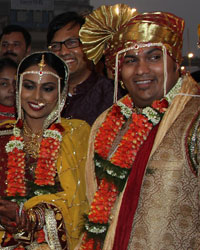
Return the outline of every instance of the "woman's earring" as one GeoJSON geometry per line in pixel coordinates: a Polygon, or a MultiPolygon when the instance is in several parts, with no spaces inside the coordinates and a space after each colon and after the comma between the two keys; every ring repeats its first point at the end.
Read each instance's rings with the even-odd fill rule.
{"type": "Polygon", "coordinates": [[[124,84],[123,81],[120,81],[120,84],[123,89],[126,89],[124,84]]]}

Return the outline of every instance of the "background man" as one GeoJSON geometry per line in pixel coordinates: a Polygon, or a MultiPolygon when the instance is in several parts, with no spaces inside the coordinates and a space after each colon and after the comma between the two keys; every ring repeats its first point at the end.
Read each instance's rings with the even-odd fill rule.
{"type": "MultiPolygon", "coordinates": [[[[200,244],[199,231],[199,199],[200,119],[200,90],[198,84],[188,75],[180,75],[182,40],[184,25],[184,20],[170,13],[159,12],[138,14],[127,20],[128,14],[131,10],[127,6],[119,4],[115,6],[102,6],[87,17],[86,22],[81,28],[80,35],[85,52],[89,54],[91,48],[105,47],[101,53],[106,53],[107,65],[116,69],[117,74],[123,81],[129,93],[96,119],[92,130],[87,164],[87,192],[91,207],[86,225],[81,249],[105,249],[124,250],[135,249],[139,250],[184,249],[199,249],[200,244]],[[126,19],[127,21],[118,30],[114,25],[119,24],[126,19]],[[109,19],[109,25],[104,25],[109,19]],[[107,35],[112,31],[112,36],[107,35]],[[113,56],[116,56],[116,64],[113,56]]],[[[92,60],[96,61],[98,53],[90,54],[92,60]]]]}
{"type": "Polygon", "coordinates": [[[31,49],[31,36],[30,34],[24,27],[16,25],[9,25],[5,27],[4,27],[2,32],[0,36],[0,56],[3,57],[9,57],[14,60],[17,64],[28,54],[30,53],[31,49]]]}
{"type": "MultiPolygon", "coordinates": [[[[74,12],[66,12],[55,17],[49,25],[47,35],[47,42],[48,48],[62,58],[67,63],[70,72],[69,85],[69,92],[65,108],[63,109],[62,116],[69,118],[78,118],[87,121],[91,126],[99,114],[112,105],[113,101],[113,82],[101,75],[96,73],[93,69],[93,65],[88,60],[82,50],[82,46],[79,39],[79,31],[81,27],[85,22],[84,17],[74,12]]],[[[118,97],[121,97],[125,92],[120,89],[118,97]]]]}

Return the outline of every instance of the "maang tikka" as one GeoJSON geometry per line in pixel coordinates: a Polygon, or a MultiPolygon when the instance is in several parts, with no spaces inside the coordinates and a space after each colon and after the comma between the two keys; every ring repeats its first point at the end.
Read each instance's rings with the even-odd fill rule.
{"type": "Polygon", "coordinates": [[[44,55],[43,53],[40,63],[38,63],[39,69],[40,70],[39,73],[39,79],[38,84],[39,84],[42,78],[43,74],[43,69],[46,65],[44,59],[44,55]]]}

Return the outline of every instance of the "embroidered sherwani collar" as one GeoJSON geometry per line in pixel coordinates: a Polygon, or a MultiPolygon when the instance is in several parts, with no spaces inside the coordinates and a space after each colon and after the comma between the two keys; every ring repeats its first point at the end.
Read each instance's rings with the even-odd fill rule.
{"type": "Polygon", "coordinates": [[[165,135],[174,122],[184,109],[186,104],[193,98],[192,95],[196,95],[199,91],[198,85],[197,84],[193,79],[191,76],[186,76],[182,77],[182,86],[179,93],[185,94],[183,95],[177,95],[174,97],[170,106],[166,112],[160,123],[159,127],[154,143],[149,159],[152,155],[158,147],[163,139],[165,135]]]}

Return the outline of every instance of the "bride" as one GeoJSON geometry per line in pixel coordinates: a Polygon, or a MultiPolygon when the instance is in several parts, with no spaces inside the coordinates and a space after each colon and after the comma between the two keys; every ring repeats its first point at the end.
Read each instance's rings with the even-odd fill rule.
{"type": "Polygon", "coordinates": [[[83,222],[82,215],[87,211],[87,203],[85,195],[85,188],[84,171],[88,138],[90,130],[89,126],[84,121],[78,120],[67,120],[60,117],[60,113],[64,105],[67,94],[68,69],[64,61],[51,52],[36,52],[26,57],[19,65],[17,75],[17,91],[16,100],[18,112],[18,117],[17,121],[8,121],[1,124],[0,129],[0,168],[1,172],[0,179],[0,218],[1,230],[0,234],[1,242],[1,249],[73,249],[78,241],[83,222]]]}

